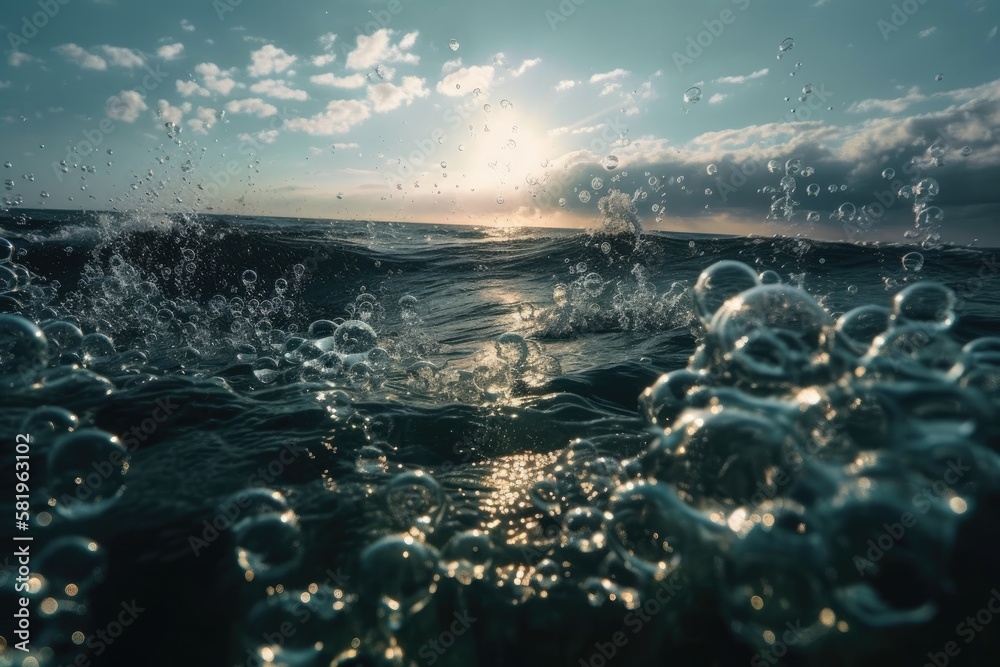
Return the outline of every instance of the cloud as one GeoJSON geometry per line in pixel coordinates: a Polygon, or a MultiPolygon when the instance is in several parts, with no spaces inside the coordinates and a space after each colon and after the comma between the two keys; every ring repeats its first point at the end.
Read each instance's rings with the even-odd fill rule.
{"type": "Polygon", "coordinates": [[[924,39],[929,37],[936,33],[938,29],[935,25],[925,29],[921,31],[917,35],[919,39],[924,39]]]}
{"type": "Polygon", "coordinates": [[[182,19],[180,23],[181,27],[185,31],[190,32],[195,30],[195,26],[190,22],[186,19],[182,19]]]}
{"type": "Polygon", "coordinates": [[[359,34],[356,38],[356,47],[348,54],[345,65],[348,69],[359,70],[368,69],[378,64],[383,63],[403,62],[409,64],[418,64],[420,57],[407,51],[415,44],[418,32],[407,33],[396,46],[391,43],[391,38],[395,31],[383,28],[370,35],[359,34]]]}
{"type": "Polygon", "coordinates": [[[12,67],[18,67],[22,64],[35,60],[35,58],[22,52],[16,50],[10,52],[8,56],[8,64],[12,67]]]}
{"type": "Polygon", "coordinates": [[[766,76],[769,72],[769,68],[765,68],[753,72],[747,75],[731,76],[725,76],[714,80],[714,83],[721,84],[743,84],[751,80],[757,79],[766,76]]]}
{"type": "Polygon", "coordinates": [[[190,80],[188,81],[176,80],[176,89],[183,97],[190,97],[196,95],[206,97],[211,95],[211,92],[207,89],[201,86],[196,81],[190,80]]]}
{"type": "Polygon", "coordinates": [[[136,91],[128,90],[124,90],[119,93],[108,98],[105,107],[105,112],[108,118],[128,123],[133,123],[138,117],[140,113],[148,109],[146,104],[142,95],[136,91]]]}
{"type": "Polygon", "coordinates": [[[472,66],[460,69],[444,77],[436,86],[436,91],[443,95],[454,97],[470,94],[478,87],[483,94],[491,87],[496,69],[492,66],[472,66]]]}
{"type": "Polygon", "coordinates": [[[259,118],[265,118],[277,114],[277,108],[273,105],[264,101],[259,98],[248,98],[240,100],[233,100],[227,103],[225,109],[231,113],[254,115],[259,118]]]}
{"type": "Polygon", "coordinates": [[[68,43],[55,47],[53,50],[63,56],[72,63],[84,69],[90,69],[103,71],[107,69],[107,62],[100,56],[90,53],[75,43],[68,43]]]}
{"type": "Polygon", "coordinates": [[[461,68],[463,63],[461,57],[451,60],[446,61],[442,66],[441,71],[442,74],[447,74],[451,72],[455,71],[461,68]]]}
{"type": "Polygon", "coordinates": [[[237,136],[241,142],[247,143],[264,144],[269,145],[275,143],[281,131],[274,129],[270,129],[268,130],[263,130],[253,134],[247,133],[242,133],[237,136]]]}
{"type": "Polygon", "coordinates": [[[164,60],[174,60],[180,58],[184,53],[184,45],[181,43],[175,43],[173,44],[169,44],[159,47],[157,51],[157,56],[164,60]]]}
{"type": "Polygon", "coordinates": [[[728,95],[720,93],[715,93],[708,99],[708,103],[713,105],[720,103],[728,97],[728,95]]]}
{"type": "Polygon", "coordinates": [[[182,122],[183,116],[191,110],[192,106],[189,102],[185,102],[179,107],[173,107],[167,100],[161,99],[157,101],[157,117],[165,123],[168,122],[178,125],[182,122]]]}
{"type": "Polygon", "coordinates": [[[571,80],[560,80],[555,87],[555,91],[560,92],[570,89],[578,85],[578,82],[571,80]]]}
{"type": "Polygon", "coordinates": [[[412,76],[403,77],[400,86],[390,83],[382,83],[369,86],[367,92],[367,97],[371,102],[376,113],[384,113],[395,109],[404,104],[409,106],[415,98],[427,97],[431,92],[425,87],[425,79],[412,76]]]}
{"type": "Polygon", "coordinates": [[[521,76],[529,69],[536,66],[542,62],[542,58],[535,58],[533,59],[529,59],[523,60],[520,66],[516,69],[511,71],[511,75],[516,78],[521,76]]]}
{"type": "Polygon", "coordinates": [[[600,97],[602,97],[610,95],[621,90],[621,84],[616,82],[610,82],[605,84],[604,88],[602,90],[599,94],[600,97]]]}
{"type": "Polygon", "coordinates": [[[255,83],[250,86],[250,91],[256,93],[266,95],[278,99],[303,101],[308,99],[308,95],[306,91],[291,88],[282,80],[265,79],[255,83]]]}
{"type": "Polygon", "coordinates": [[[195,134],[208,135],[208,130],[214,126],[218,119],[216,110],[210,108],[198,107],[195,118],[188,120],[188,125],[195,134]]]}
{"type": "Polygon", "coordinates": [[[324,67],[332,63],[336,60],[336,54],[323,54],[312,57],[311,61],[314,66],[319,67],[324,67]]]}
{"type": "Polygon", "coordinates": [[[195,72],[202,76],[205,88],[209,90],[220,94],[224,96],[229,95],[236,84],[235,80],[230,77],[232,70],[226,71],[221,70],[215,63],[201,63],[195,67],[195,72]]]}
{"type": "Polygon", "coordinates": [[[287,69],[296,61],[297,57],[286,52],[282,49],[271,44],[267,44],[260,49],[251,53],[252,65],[247,69],[252,76],[259,77],[269,75],[273,73],[281,73],[287,69]]]}
{"type": "Polygon", "coordinates": [[[6,81],[0,81],[0,89],[5,89],[10,88],[12,82],[8,80],[6,81]]]}
{"type": "Polygon", "coordinates": [[[599,73],[592,75],[589,81],[592,84],[604,83],[625,77],[631,74],[629,71],[621,68],[618,68],[607,72],[599,73]]]}
{"type": "Polygon", "coordinates": [[[913,105],[927,100],[929,98],[920,92],[919,87],[912,87],[904,97],[892,99],[868,99],[853,103],[847,108],[847,112],[856,113],[882,112],[895,113],[900,113],[913,105]]]}
{"type": "Polygon", "coordinates": [[[326,110],[309,118],[293,118],[285,120],[284,127],[289,130],[296,131],[301,131],[314,136],[326,136],[343,133],[370,117],[369,107],[364,102],[356,100],[335,100],[328,103],[326,110]]]}
{"type": "Polygon", "coordinates": [[[350,89],[359,88],[365,85],[366,81],[365,75],[359,74],[355,74],[344,77],[339,77],[331,73],[323,73],[325,74],[311,76],[310,81],[316,84],[333,87],[350,89]]]}
{"type": "Polygon", "coordinates": [[[317,40],[324,51],[328,51],[332,49],[334,45],[337,35],[331,31],[320,36],[317,40]]]}
{"type": "Polygon", "coordinates": [[[138,52],[127,48],[108,45],[103,45],[99,47],[112,65],[131,69],[145,65],[145,58],[138,52]]]}
{"type": "Polygon", "coordinates": [[[599,131],[607,125],[602,123],[597,125],[577,127],[564,126],[547,131],[550,136],[558,136],[568,134],[576,135],[589,134],[599,131]]]}

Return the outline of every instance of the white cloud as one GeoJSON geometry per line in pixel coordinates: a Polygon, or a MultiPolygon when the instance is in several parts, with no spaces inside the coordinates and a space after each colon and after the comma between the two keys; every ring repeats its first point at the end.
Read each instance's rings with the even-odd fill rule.
{"type": "Polygon", "coordinates": [[[921,31],[917,35],[919,39],[924,39],[931,36],[937,32],[937,26],[932,26],[928,28],[921,31]]]}
{"type": "Polygon", "coordinates": [[[727,94],[715,93],[708,100],[708,104],[719,104],[729,96],[727,94]]]}
{"type": "Polygon", "coordinates": [[[576,86],[578,82],[571,80],[560,80],[556,85],[554,89],[558,92],[568,90],[576,86]]]}
{"type": "Polygon", "coordinates": [[[316,84],[334,87],[351,89],[364,87],[366,80],[363,74],[355,74],[344,77],[339,77],[331,73],[311,76],[310,81],[316,84]]]}
{"type": "Polygon", "coordinates": [[[67,43],[54,48],[55,51],[71,62],[85,69],[102,70],[107,70],[107,62],[100,56],[90,53],[75,43],[67,43]]]}
{"type": "Polygon", "coordinates": [[[314,66],[319,67],[324,67],[332,63],[336,60],[336,54],[323,54],[312,57],[311,61],[314,66]]]}
{"type": "Polygon", "coordinates": [[[146,104],[142,95],[136,91],[128,90],[124,90],[119,93],[108,98],[106,102],[105,109],[106,114],[109,118],[129,123],[133,123],[138,117],[140,113],[148,109],[146,104]]]}
{"type": "Polygon", "coordinates": [[[180,107],[173,107],[167,100],[161,99],[157,101],[157,117],[165,123],[170,122],[179,125],[182,121],[184,114],[190,112],[192,105],[188,102],[183,103],[180,107]]]}
{"type": "Polygon", "coordinates": [[[329,32],[322,35],[317,39],[321,47],[324,51],[328,51],[332,49],[334,45],[337,35],[331,32],[329,32]]]}
{"type": "Polygon", "coordinates": [[[462,60],[459,56],[459,58],[451,60],[446,61],[442,66],[441,73],[446,74],[457,70],[462,67],[462,60]]]}
{"type": "Polygon", "coordinates": [[[496,70],[491,66],[471,66],[460,69],[444,77],[436,86],[436,90],[443,95],[454,97],[472,93],[478,87],[484,94],[491,86],[496,70]]]}
{"type": "Polygon", "coordinates": [[[21,64],[33,61],[35,58],[22,52],[16,50],[10,52],[8,56],[8,64],[12,67],[19,67],[21,64]]]}
{"type": "Polygon", "coordinates": [[[621,90],[621,84],[616,82],[607,83],[599,94],[599,96],[603,97],[612,94],[621,90]]]}
{"type": "Polygon", "coordinates": [[[425,79],[412,76],[403,77],[400,86],[390,83],[382,83],[369,86],[367,92],[367,97],[372,103],[375,112],[382,113],[393,110],[404,104],[408,106],[418,97],[426,97],[431,93],[425,86],[425,79]]]}
{"type": "Polygon", "coordinates": [[[176,89],[183,97],[190,97],[196,95],[205,97],[210,96],[211,92],[207,89],[201,86],[196,81],[190,80],[188,81],[176,80],[176,89]]]}
{"type": "Polygon", "coordinates": [[[748,75],[728,76],[720,77],[713,82],[720,84],[742,84],[752,80],[766,76],[769,72],[769,68],[765,68],[760,70],[755,71],[748,75]]]}
{"type": "Polygon", "coordinates": [[[280,73],[286,70],[296,61],[297,57],[286,52],[282,49],[271,44],[267,44],[260,49],[251,53],[252,65],[247,69],[251,75],[257,77],[269,75],[273,73],[280,73]]]}
{"type": "Polygon", "coordinates": [[[392,30],[383,28],[370,35],[358,34],[356,40],[356,46],[347,56],[346,65],[347,69],[360,70],[368,69],[380,63],[404,62],[410,64],[419,64],[419,56],[406,52],[415,44],[418,32],[407,33],[396,46],[391,44],[392,30]]]}
{"type": "Polygon", "coordinates": [[[231,77],[231,71],[223,71],[215,63],[201,63],[195,67],[195,71],[202,76],[205,88],[222,95],[228,95],[237,84],[231,77]]]}
{"type": "Polygon", "coordinates": [[[190,32],[195,30],[195,26],[192,23],[185,19],[182,19],[180,23],[181,26],[184,31],[190,32]]]}
{"type": "Polygon", "coordinates": [[[157,56],[164,60],[173,60],[181,57],[184,52],[184,45],[181,43],[175,43],[173,44],[169,44],[159,47],[157,51],[157,56]]]}
{"type": "Polygon", "coordinates": [[[248,114],[254,115],[260,118],[265,118],[277,114],[277,108],[273,105],[264,101],[259,98],[249,98],[240,100],[233,100],[227,103],[225,108],[229,113],[248,114]]]}
{"type": "Polygon", "coordinates": [[[256,93],[279,99],[304,101],[308,99],[308,95],[306,91],[291,88],[282,80],[266,79],[257,82],[250,86],[250,91],[256,93]]]}
{"type": "Polygon", "coordinates": [[[346,143],[335,143],[331,145],[331,148],[336,150],[347,149],[351,149],[360,148],[360,144],[356,142],[350,142],[346,143]]]}
{"type": "Polygon", "coordinates": [[[214,109],[202,107],[198,107],[196,113],[196,117],[189,120],[188,125],[195,134],[208,135],[208,130],[214,126],[218,120],[217,113],[214,109]]]}
{"type": "Polygon", "coordinates": [[[892,99],[868,99],[853,103],[847,109],[848,112],[855,113],[866,113],[875,111],[880,112],[895,113],[899,113],[905,110],[914,104],[925,101],[929,98],[920,92],[919,87],[912,87],[904,97],[892,99]]]}
{"type": "Polygon", "coordinates": [[[604,123],[596,125],[577,127],[572,127],[566,126],[553,129],[547,133],[551,136],[559,136],[565,134],[579,135],[584,134],[590,134],[601,130],[607,126],[604,123]]]}
{"type": "Polygon", "coordinates": [[[334,100],[328,104],[325,111],[308,118],[294,118],[285,120],[284,128],[294,131],[301,131],[314,136],[325,136],[347,132],[354,126],[366,120],[370,115],[369,107],[364,102],[356,100],[334,100]]]}
{"type": "Polygon", "coordinates": [[[523,60],[520,66],[516,69],[511,71],[511,75],[516,78],[524,74],[529,69],[536,66],[542,62],[542,58],[535,58],[533,59],[529,59],[523,60]]]}
{"type": "Polygon", "coordinates": [[[593,84],[602,83],[622,78],[630,75],[630,71],[620,68],[618,68],[607,72],[597,73],[592,76],[589,81],[593,84]]]}
{"type": "Polygon", "coordinates": [[[10,87],[12,83],[12,82],[8,80],[6,81],[0,81],[0,89],[5,89],[10,87]]]}
{"type": "Polygon", "coordinates": [[[242,133],[237,136],[241,142],[259,144],[273,144],[276,140],[280,133],[280,131],[275,129],[268,129],[253,134],[247,133],[242,133]]]}
{"type": "Polygon", "coordinates": [[[108,45],[103,45],[98,47],[103,51],[109,62],[113,65],[126,68],[131,68],[142,67],[145,63],[145,58],[138,52],[127,48],[108,45]]]}

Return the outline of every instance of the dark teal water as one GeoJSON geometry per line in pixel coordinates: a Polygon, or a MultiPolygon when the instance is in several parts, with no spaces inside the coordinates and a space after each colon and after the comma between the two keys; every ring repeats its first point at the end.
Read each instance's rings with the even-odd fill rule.
{"type": "MultiPolygon", "coordinates": [[[[738,238],[247,218],[140,217],[135,215],[24,212],[0,218],[12,256],[0,265],[0,418],[6,479],[13,480],[15,433],[30,435],[31,654],[8,650],[15,640],[3,625],[7,664],[258,665],[560,665],[925,664],[952,640],[960,652],[948,664],[989,664],[997,649],[997,625],[961,625],[988,605],[996,585],[1000,426],[1000,270],[994,249],[840,244],[782,238],[738,238]]],[[[9,558],[3,576],[3,609],[16,608],[15,565],[9,558]]]]}

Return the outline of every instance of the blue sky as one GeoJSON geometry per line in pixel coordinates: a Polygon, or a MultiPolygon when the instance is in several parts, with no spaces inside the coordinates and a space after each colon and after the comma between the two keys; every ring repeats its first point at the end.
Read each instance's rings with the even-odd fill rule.
{"type": "Polygon", "coordinates": [[[8,203],[55,208],[114,208],[434,222],[581,225],[597,217],[597,201],[613,186],[633,195],[644,227],[730,233],[797,233],[834,238],[858,236],[899,240],[915,215],[894,190],[928,176],[940,181],[945,239],[1000,243],[996,228],[1000,153],[994,134],[1000,126],[1000,9],[984,0],[881,2],[868,0],[550,1],[476,2],[404,0],[262,1],[19,0],[7,3],[0,28],[5,50],[0,72],[0,153],[8,203]],[[796,175],[795,214],[765,220],[782,176],[767,169],[767,161],[796,158],[815,172],[796,175]],[[874,206],[877,222],[854,227],[830,215],[843,203],[874,206]],[[685,103],[685,90],[700,87],[701,99],[685,103]],[[609,154],[619,158],[614,170],[601,165],[609,154]],[[784,39],[794,38],[793,48],[778,57],[784,39]],[[811,183],[821,186],[819,197],[806,194],[811,183]]]}

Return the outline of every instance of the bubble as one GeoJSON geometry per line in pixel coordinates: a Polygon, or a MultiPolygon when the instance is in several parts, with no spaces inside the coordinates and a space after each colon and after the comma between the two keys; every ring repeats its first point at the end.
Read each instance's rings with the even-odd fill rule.
{"type": "Polygon", "coordinates": [[[856,217],[856,208],[854,204],[849,202],[845,202],[837,209],[836,214],[837,219],[841,221],[853,221],[856,217]]]}
{"type": "Polygon", "coordinates": [[[918,272],[923,268],[924,262],[924,256],[918,252],[912,252],[905,254],[902,258],[902,265],[904,269],[909,272],[918,272]]]}
{"type": "Polygon", "coordinates": [[[778,173],[782,168],[782,163],[777,159],[772,159],[767,163],[767,167],[770,173],[778,173]]]}
{"type": "Polygon", "coordinates": [[[568,204],[566,199],[561,197],[560,199],[559,197],[558,203],[560,207],[564,207],[568,204]]]}
{"type": "Polygon", "coordinates": [[[707,174],[711,176],[716,175],[718,172],[718,167],[714,164],[709,164],[706,169],[707,174]]]}
{"type": "Polygon", "coordinates": [[[365,589],[362,601],[377,601],[378,616],[392,632],[398,630],[407,617],[420,611],[429,603],[437,589],[437,582],[439,555],[435,549],[416,540],[411,535],[383,537],[363,550],[360,556],[362,579],[365,589]]]}
{"type": "Polygon", "coordinates": [[[4,167],[6,168],[10,168],[12,167],[12,163],[9,161],[5,161],[4,163],[4,167]]]}
{"type": "Polygon", "coordinates": [[[303,554],[301,533],[295,513],[290,509],[283,512],[268,512],[240,519],[232,528],[237,565],[255,580],[266,582],[277,582],[294,570],[300,562],[303,554]]]}
{"type": "Polygon", "coordinates": [[[253,284],[257,281],[257,275],[255,271],[251,270],[247,270],[243,272],[241,278],[243,283],[248,287],[253,284]]]}
{"type": "Polygon", "coordinates": [[[759,279],[761,283],[766,285],[771,284],[779,284],[782,282],[779,274],[772,270],[765,270],[759,274],[759,279]]]}
{"type": "Polygon", "coordinates": [[[62,353],[76,351],[80,346],[84,336],[81,330],[71,323],[57,320],[44,325],[43,332],[48,342],[49,359],[58,359],[62,353]]]}
{"type": "Polygon", "coordinates": [[[840,316],[835,325],[835,336],[837,341],[845,343],[857,354],[864,354],[870,347],[875,338],[889,329],[892,325],[892,312],[885,307],[874,305],[864,305],[853,309],[840,316]]]}
{"type": "Polygon", "coordinates": [[[96,429],[83,429],[64,435],[58,439],[48,459],[49,491],[58,501],[56,508],[63,516],[76,517],[93,515],[104,510],[120,497],[125,489],[124,478],[128,468],[128,453],[115,436],[96,429]]]}
{"type": "Polygon", "coordinates": [[[348,355],[366,353],[377,345],[377,335],[370,325],[359,320],[348,320],[339,326],[334,336],[334,341],[339,352],[348,355]]]}
{"type": "Polygon", "coordinates": [[[973,150],[970,146],[965,146],[961,149],[960,154],[964,157],[968,157],[972,154],[973,150]]]}
{"type": "Polygon", "coordinates": [[[814,183],[807,186],[806,191],[808,196],[818,196],[820,192],[820,185],[814,183]]]}
{"type": "Polygon", "coordinates": [[[278,363],[276,360],[266,357],[255,359],[252,365],[252,372],[257,380],[264,384],[269,384],[277,380],[280,375],[278,368],[278,363]]]}
{"type": "Polygon", "coordinates": [[[811,94],[813,90],[813,86],[810,84],[805,84],[807,85],[803,86],[802,91],[803,95],[807,95],[811,94]]]}
{"type": "Polygon", "coordinates": [[[784,39],[778,47],[779,53],[777,57],[779,59],[787,52],[793,49],[795,44],[794,39],[789,37],[789,38],[784,39]]]}
{"type": "Polygon", "coordinates": [[[96,363],[100,363],[106,361],[115,354],[115,348],[113,342],[108,336],[98,333],[86,334],[80,344],[80,353],[85,364],[96,363]]]}
{"type": "Polygon", "coordinates": [[[934,178],[925,178],[918,182],[916,186],[913,187],[914,194],[926,197],[934,197],[938,195],[940,191],[939,183],[934,178]]]}
{"type": "Polygon", "coordinates": [[[785,171],[786,175],[794,176],[800,172],[802,168],[802,160],[798,158],[793,158],[788,160],[785,164],[785,171]]]}
{"type": "Polygon", "coordinates": [[[463,584],[468,585],[474,580],[483,579],[492,564],[493,558],[493,546],[487,534],[477,530],[472,530],[457,533],[451,538],[442,550],[442,564],[446,574],[463,584]]]}
{"type": "Polygon", "coordinates": [[[586,203],[590,201],[591,195],[589,191],[585,190],[581,190],[578,197],[581,202],[586,203]]]}
{"type": "Polygon", "coordinates": [[[75,589],[75,597],[85,598],[105,579],[108,563],[107,553],[96,541],[80,536],[56,538],[42,549],[32,562],[34,571],[42,575],[45,581],[45,586],[39,593],[61,598],[65,596],[67,589],[75,589]]]}
{"type": "Polygon", "coordinates": [[[599,190],[603,187],[604,183],[603,179],[598,177],[594,177],[591,182],[591,187],[595,190],[599,190]]]}
{"type": "Polygon", "coordinates": [[[7,239],[0,237],[0,263],[10,262],[14,254],[15,248],[13,244],[7,239]]]}
{"type": "Polygon", "coordinates": [[[334,335],[338,327],[338,326],[335,322],[328,320],[316,320],[309,325],[307,332],[310,337],[316,339],[329,337],[334,335]]]}
{"type": "Polygon", "coordinates": [[[943,73],[939,73],[935,75],[934,80],[937,81],[941,81],[945,78],[944,77],[943,73]]]}
{"type": "Polygon", "coordinates": [[[45,406],[33,410],[21,423],[19,431],[30,435],[32,444],[50,445],[59,436],[74,431],[80,427],[80,419],[73,413],[60,407],[45,406]]]}
{"type": "Polygon", "coordinates": [[[688,512],[673,490],[666,485],[641,482],[629,484],[617,491],[610,504],[609,511],[612,515],[606,526],[608,543],[629,569],[641,576],[660,581],[678,566],[692,542],[690,538],[690,529],[687,525],[688,512]]]}
{"type": "Polygon", "coordinates": [[[453,39],[450,39],[448,44],[450,49],[454,52],[459,50],[460,45],[458,41],[456,39],[452,38],[453,39]]]}
{"type": "Polygon", "coordinates": [[[484,112],[489,113],[492,109],[491,105],[487,103],[483,105],[483,108],[484,112]]]}
{"type": "Polygon", "coordinates": [[[751,381],[762,383],[774,382],[781,384],[795,383],[811,366],[814,358],[824,347],[829,316],[807,292],[789,285],[762,285],[751,289],[728,301],[716,312],[709,327],[709,334],[719,347],[751,381]]]}
{"type": "Polygon", "coordinates": [[[501,205],[504,204],[505,200],[504,197],[500,196],[499,195],[496,199],[497,204],[501,205]]]}
{"type": "Polygon", "coordinates": [[[619,158],[612,154],[606,156],[601,163],[604,168],[608,170],[612,170],[616,169],[619,165],[619,158]]]}
{"type": "Polygon", "coordinates": [[[287,290],[288,284],[286,280],[282,278],[280,278],[275,281],[274,285],[274,289],[277,295],[282,295],[287,290]]]}
{"type": "Polygon", "coordinates": [[[391,480],[386,491],[386,505],[389,515],[396,527],[404,531],[414,527],[424,532],[430,532],[434,530],[444,513],[446,506],[444,492],[440,484],[431,476],[423,471],[418,470],[399,474],[391,480]]]}
{"type": "Polygon", "coordinates": [[[606,242],[603,242],[600,247],[602,253],[606,254],[610,253],[612,248],[611,247],[610,243],[606,242]]]}
{"type": "Polygon", "coordinates": [[[887,168],[882,171],[882,177],[887,180],[892,180],[895,176],[895,170],[891,168],[887,168]]]}
{"type": "Polygon", "coordinates": [[[955,323],[957,316],[955,311],[956,299],[954,292],[942,284],[932,281],[921,281],[905,288],[896,294],[894,298],[894,314],[897,319],[901,319],[938,329],[948,329],[955,323]]]}
{"type": "Polygon", "coordinates": [[[701,100],[702,95],[702,91],[699,87],[694,87],[687,89],[683,95],[683,99],[685,103],[694,104],[701,100]]]}
{"type": "Polygon", "coordinates": [[[46,366],[49,360],[47,339],[41,329],[27,319],[14,315],[0,315],[0,386],[10,388],[29,381],[34,373],[46,366]]]}
{"type": "Polygon", "coordinates": [[[679,369],[663,375],[651,386],[646,389],[639,397],[639,403],[640,411],[648,424],[665,428],[687,407],[687,398],[691,390],[699,385],[703,380],[702,376],[687,369],[679,369]]]}
{"type": "Polygon", "coordinates": [[[500,336],[495,343],[495,348],[497,357],[507,364],[516,367],[521,366],[525,364],[529,355],[529,348],[527,343],[521,335],[514,333],[505,333],[500,336]]]}
{"type": "Polygon", "coordinates": [[[723,260],[714,264],[701,273],[694,289],[695,312],[703,324],[707,326],[718,309],[730,298],[759,284],[758,276],[750,267],[743,263],[731,260],[723,260]]]}

